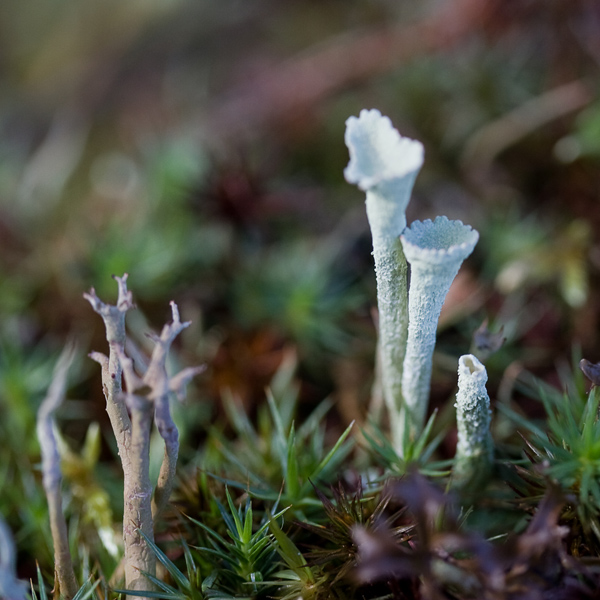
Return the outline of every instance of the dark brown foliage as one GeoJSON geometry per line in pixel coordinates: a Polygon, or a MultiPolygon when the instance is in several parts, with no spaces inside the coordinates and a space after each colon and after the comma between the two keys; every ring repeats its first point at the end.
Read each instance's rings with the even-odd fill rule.
{"type": "Polygon", "coordinates": [[[416,591],[414,598],[432,599],[453,598],[477,598],[481,600],[522,600],[582,598],[596,598],[597,575],[593,575],[583,564],[568,553],[564,540],[569,529],[558,523],[564,501],[557,489],[550,489],[538,507],[524,532],[498,541],[487,540],[482,535],[466,530],[457,517],[452,499],[420,476],[413,475],[388,487],[391,498],[403,502],[414,520],[414,536],[407,542],[399,542],[388,525],[369,529],[359,526],[354,529],[353,536],[359,550],[356,577],[360,583],[387,582],[394,598],[407,598],[406,593],[393,591],[405,587],[408,580],[416,591]]]}

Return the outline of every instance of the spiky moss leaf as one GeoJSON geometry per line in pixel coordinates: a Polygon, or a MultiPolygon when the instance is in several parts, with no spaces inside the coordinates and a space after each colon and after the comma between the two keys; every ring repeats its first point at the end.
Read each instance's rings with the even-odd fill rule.
{"type": "MultiPolygon", "coordinates": [[[[197,548],[213,567],[214,581],[206,586],[210,587],[212,596],[215,592],[233,594],[238,597],[252,590],[252,594],[258,593],[259,587],[270,585],[264,581],[272,573],[276,566],[276,543],[273,537],[268,531],[270,518],[266,514],[256,532],[252,534],[254,513],[250,497],[237,508],[230,493],[226,489],[227,507],[217,501],[223,521],[226,525],[229,539],[226,539],[200,521],[189,517],[208,537],[208,541],[212,547],[201,547],[197,548]]],[[[290,508],[287,507],[277,513],[273,518],[279,518],[290,508]]]]}
{"type": "Polygon", "coordinates": [[[403,457],[400,457],[384,433],[373,423],[369,423],[369,430],[361,429],[363,435],[375,457],[379,459],[382,465],[393,475],[403,475],[415,469],[424,475],[432,477],[443,477],[449,474],[448,468],[451,464],[452,460],[430,462],[432,456],[446,434],[445,430],[441,431],[433,440],[428,441],[437,415],[437,409],[430,416],[422,433],[414,440],[410,440],[408,435],[404,437],[405,442],[403,457]]]}
{"type": "Polygon", "coordinates": [[[519,472],[530,489],[543,489],[554,479],[562,489],[572,495],[575,512],[586,534],[594,533],[596,547],[600,541],[600,524],[597,517],[600,506],[600,424],[598,410],[600,403],[600,390],[594,386],[588,395],[579,385],[569,385],[567,393],[562,393],[531,377],[524,382],[526,391],[541,401],[545,409],[547,431],[506,405],[498,404],[499,409],[531,435],[526,441],[525,453],[533,466],[530,474],[521,467],[519,472]]]}
{"type": "Polygon", "coordinates": [[[290,538],[283,531],[277,523],[276,519],[272,518],[270,521],[270,529],[277,541],[278,547],[278,552],[281,556],[287,565],[298,578],[299,581],[310,584],[315,584],[315,577],[312,571],[304,557],[300,551],[290,538]]]}

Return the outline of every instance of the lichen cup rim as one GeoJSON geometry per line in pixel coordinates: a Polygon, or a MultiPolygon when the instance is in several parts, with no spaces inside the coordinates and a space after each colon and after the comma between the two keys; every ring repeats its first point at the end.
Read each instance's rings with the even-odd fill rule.
{"type": "Polygon", "coordinates": [[[423,221],[415,221],[405,229],[400,237],[406,258],[411,263],[416,261],[442,265],[457,261],[462,261],[471,254],[479,238],[479,233],[469,225],[464,224],[461,220],[451,220],[444,216],[437,216],[434,221],[427,219],[423,221]]]}
{"type": "Polygon", "coordinates": [[[458,373],[470,377],[483,379],[484,377],[487,382],[487,372],[483,363],[473,354],[468,354],[460,356],[458,364],[458,373]]]}
{"type": "Polygon", "coordinates": [[[345,141],[349,150],[350,160],[344,171],[344,176],[349,183],[356,184],[361,190],[366,191],[386,181],[401,178],[420,169],[424,161],[424,149],[421,142],[402,135],[393,125],[389,117],[382,115],[378,109],[362,109],[358,117],[352,116],[346,120],[345,141]],[[371,152],[364,151],[365,145],[369,148],[371,152]]]}

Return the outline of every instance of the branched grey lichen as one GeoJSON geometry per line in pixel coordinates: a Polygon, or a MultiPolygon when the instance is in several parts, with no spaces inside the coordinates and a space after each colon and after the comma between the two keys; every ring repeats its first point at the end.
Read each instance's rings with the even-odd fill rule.
{"type": "Polygon", "coordinates": [[[155,556],[140,532],[153,541],[155,518],[168,502],[174,483],[179,447],[178,430],[170,414],[169,397],[172,391],[181,396],[188,381],[204,369],[200,367],[188,368],[171,378],[167,375],[166,364],[168,352],[175,337],[191,323],[181,322],[177,305],[171,302],[173,322],[164,326],[160,336],[151,336],[156,345],[145,373],[141,378],[135,373],[132,360],[125,355],[125,314],[133,305],[126,283],[127,275],[116,279],[119,285],[119,297],[116,306],[107,305],[100,301],[93,290],[84,296],[104,320],[109,344],[109,357],[95,351],[89,355],[102,366],[102,377],[108,412],[114,429],[124,473],[124,511],[123,534],[125,550],[125,584],[128,589],[139,591],[152,591],[151,582],[142,573],[155,574],[155,556]],[[150,435],[153,417],[165,445],[165,452],[154,497],[149,476],[150,435]],[[122,374],[125,378],[126,392],[122,390],[122,374]]]}
{"type": "Polygon", "coordinates": [[[103,389],[106,401],[106,408],[116,440],[122,466],[126,471],[128,458],[131,433],[131,421],[124,400],[121,396],[122,388],[122,369],[118,356],[120,352],[124,352],[126,339],[125,318],[127,311],[133,307],[132,294],[127,288],[127,273],[121,277],[114,277],[118,284],[118,297],[116,305],[105,304],[97,296],[94,289],[84,296],[90,303],[95,311],[102,317],[106,330],[106,336],[109,346],[109,357],[98,352],[91,353],[90,357],[101,365],[103,389]]]}
{"type": "Polygon", "coordinates": [[[153,590],[152,586],[142,572],[155,576],[156,562],[155,556],[139,531],[143,532],[152,542],[154,535],[151,503],[152,497],[152,487],[149,475],[150,436],[152,423],[153,403],[148,397],[148,388],[134,372],[132,360],[119,351],[118,356],[122,368],[127,390],[122,396],[131,413],[131,441],[129,447],[129,462],[130,472],[124,476],[124,502],[123,535],[125,551],[125,575],[127,588],[133,590],[153,590]]]}
{"type": "Polygon", "coordinates": [[[76,594],[79,588],[75,576],[69,547],[67,527],[62,508],[62,495],[61,488],[62,476],[60,464],[60,456],[56,439],[54,413],[64,400],[68,370],[74,356],[73,346],[67,346],[61,355],[55,369],[52,381],[46,396],[39,408],[37,416],[37,435],[41,448],[43,484],[47,499],[54,550],[55,570],[56,578],[60,592],[65,600],[71,600],[76,594]]]}
{"type": "Polygon", "coordinates": [[[489,477],[493,464],[493,440],[490,432],[491,416],[489,396],[486,389],[487,373],[483,364],[474,355],[464,355],[459,359],[458,374],[458,390],[456,401],[458,440],[454,466],[452,474],[452,486],[458,489],[466,489],[475,485],[481,485],[489,477]]]}
{"type": "Polygon", "coordinates": [[[184,370],[172,378],[168,377],[166,369],[166,361],[169,349],[173,341],[182,330],[189,326],[191,322],[181,322],[178,308],[175,303],[171,302],[173,322],[164,326],[160,336],[153,336],[155,345],[148,368],[143,378],[143,382],[151,389],[149,397],[154,402],[154,417],[157,428],[165,444],[165,451],[152,504],[152,513],[155,517],[164,507],[168,501],[174,484],[179,447],[178,431],[170,413],[169,398],[170,392],[174,392],[181,397],[189,380],[204,370],[204,367],[191,367],[184,370]]]}

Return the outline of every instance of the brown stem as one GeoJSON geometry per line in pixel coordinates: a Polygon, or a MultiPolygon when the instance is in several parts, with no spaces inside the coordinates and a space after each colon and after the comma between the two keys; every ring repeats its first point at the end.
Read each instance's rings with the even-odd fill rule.
{"type": "Polygon", "coordinates": [[[37,434],[41,449],[42,461],[43,483],[49,507],[49,514],[54,550],[55,572],[60,592],[66,600],[71,600],[76,594],[79,588],[74,572],[69,547],[67,527],[64,515],[62,510],[60,457],[54,431],[55,427],[54,413],[64,399],[68,369],[73,359],[73,346],[68,346],[63,352],[56,366],[51,384],[46,397],[39,408],[37,416],[37,434]]]}

